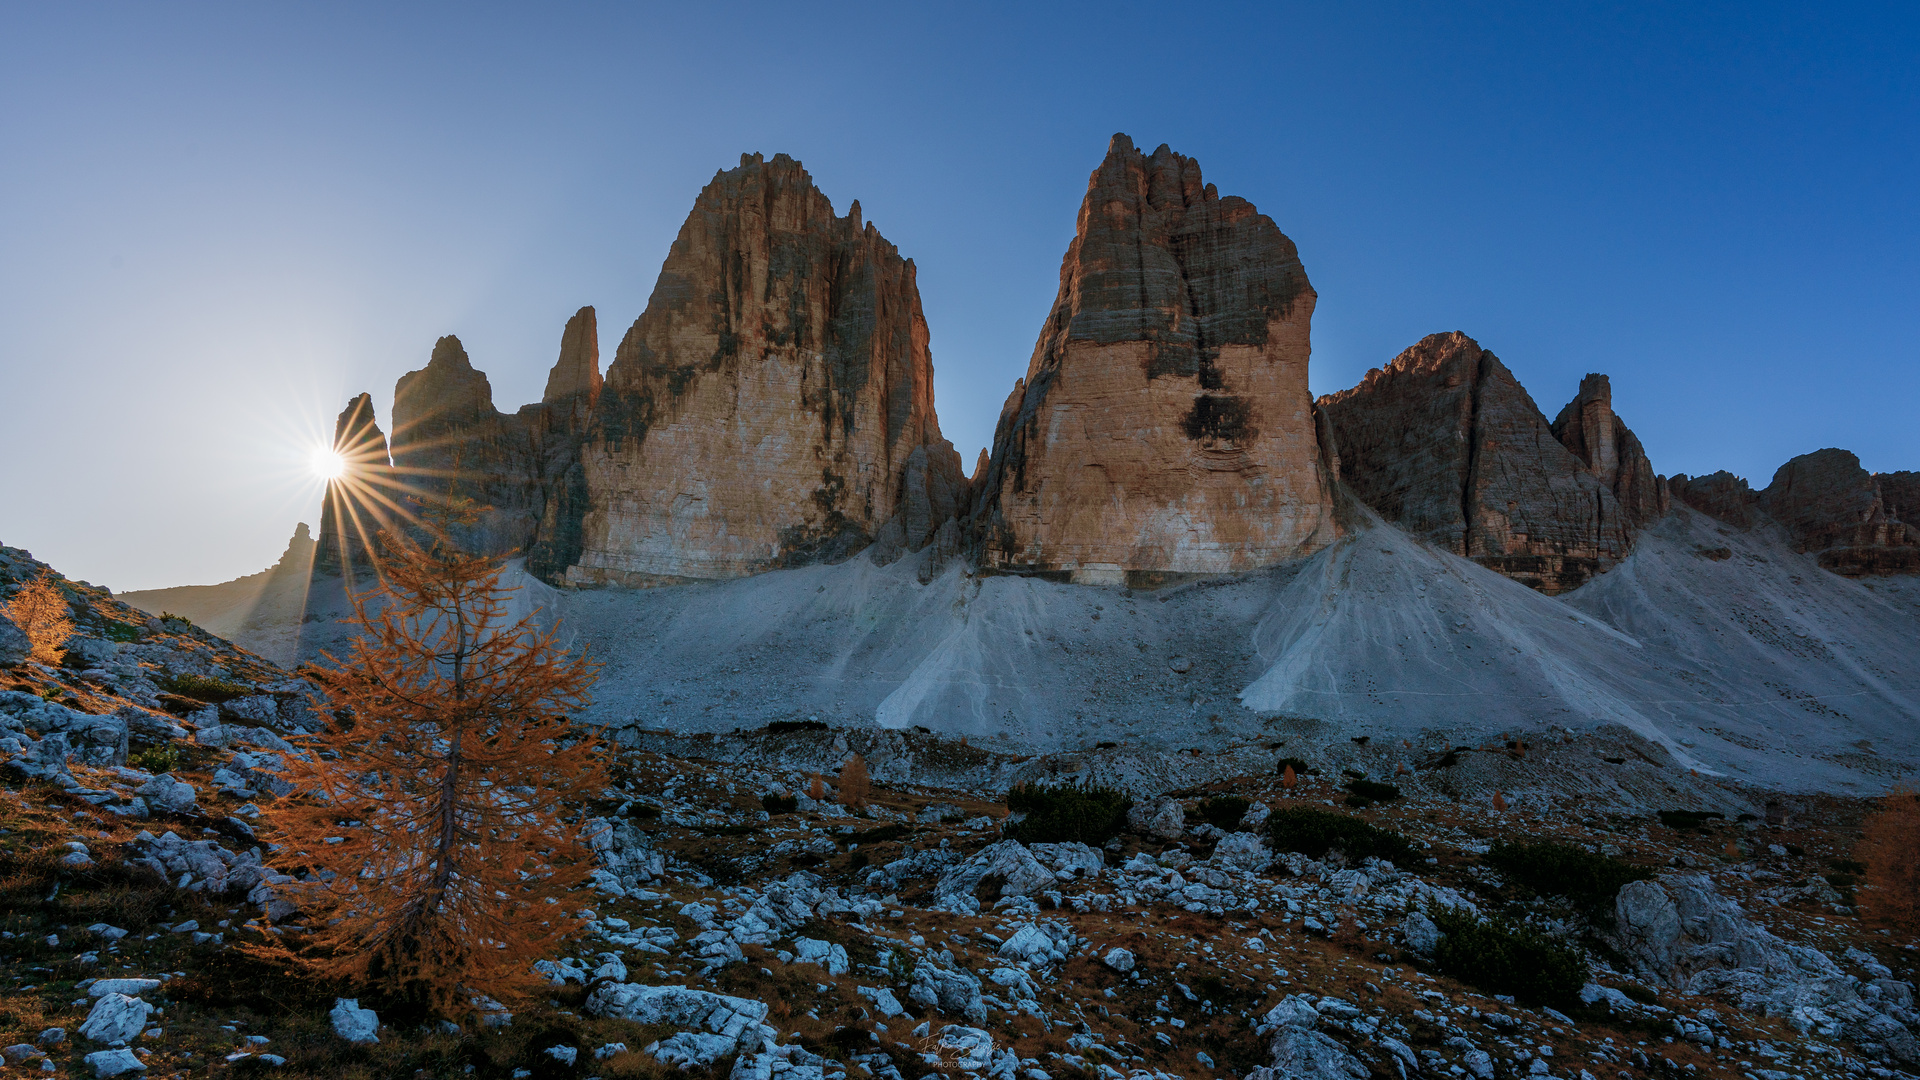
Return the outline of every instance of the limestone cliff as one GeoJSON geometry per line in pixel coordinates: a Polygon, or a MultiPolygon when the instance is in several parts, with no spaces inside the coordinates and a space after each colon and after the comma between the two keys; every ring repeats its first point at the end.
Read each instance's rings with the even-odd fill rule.
{"type": "Polygon", "coordinates": [[[1821,566],[1847,576],[1920,571],[1920,549],[1904,524],[1888,514],[1879,485],[1850,451],[1829,448],[1793,458],[1780,468],[1760,497],[1769,515],[1786,527],[1798,551],[1818,553],[1821,566]]]}
{"type": "Polygon", "coordinates": [[[495,408],[487,375],[474,369],[458,336],[446,335],[436,342],[427,367],[401,376],[395,386],[391,445],[395,475],[410,492],[430,503],[451,496],[464,497],[488,508],[476,525],[459,538],[469,550],[500,554],[522,550],[534,537],[542,504],[538,488],[538,471],[531,458],[527,427],[521,417],[501,415],[495,408]]]}
{"type": "Polygon", "coordinates": [[[986,564],[1009,571],[1069,573],[1079,581],[1119,581],[1131,573],[1215,573],[1256,568],[1317,550],[1334,539],[1330,484],[1321,462],[1307,380],[1310,321],[1316,298],[1293,243],[1250,203],[1203,183],[1199,164],[1162,146],[1149,156],[1118,134],[1091,178],[1062,267],[1057,299],[1036,343],[1026,377],[1017,384],[999,419],[990,463],[974,495],[973,522],[986,564]]]}
{"type": "Polygon", "coordinates": [[[839,560],[867,545],[883,524],[899,515],[914,548],[953,510],[954,496],[966,490],[957,455],[940,434],[934,411],[928,328],[921,310],[913,265],[863,219],[857,202],[841,217],[796,160],[751,155],[704,188],[665,261],[647,308],[625,336],[607,373],[581,455],[580,495],[580,554],[565,576],[575,583],[645,584],[730,577],[811,560],[839,560]]]}
{"type": "Polygon", "coordinates": [[[312,562],[317,571],[339,573],[349,567],[366,568],[372,543],[390,519],[398,499],[390,465],[387,439],[377,423],[370,395],[364,392],[352,399],[337,418],[333,447],[344,463],[343,475],[327,483],[319,533],[312,562]]]}
{"type": "MultiPolygon", "coordinates": [[[[1341,478],[1365,503],[1414,534],[1549,594],[1575,588],[1625,556],[1632,541],[1633,523],[1602,476],[1562,445],[1527,392],[1495,355],[1461,332],[1428,335],[1353,388],[1321,399],[1337,445],[1341,478]]],[[[1618,472],[1617,444],[1611,462],[1618,472]]]]}
{"type": "Polygon", "coordinates": [[[1665,479],[1656,474],[1638,438],[1613,411],[1610,382],[1605,374],[1589,374],[1583,379],[1577,396],[1565,406],[1551,426],[1554,436],[1588,467],[1613,493],[1634,532],[1645,527],[1665,513],[1670,505],[1665,479]]]}
{"type": "Polygon", "coordinates": [[[1751,528],[1762,520],[1764,513],[1758,493],[1754,492],[1746,480],[1729,472],[1723,470],[1700,477],[1690,478],[1681,473],[1668,479],[1668,488],[1673,499],[1722,521],[1740,528],[1751,528]]]}

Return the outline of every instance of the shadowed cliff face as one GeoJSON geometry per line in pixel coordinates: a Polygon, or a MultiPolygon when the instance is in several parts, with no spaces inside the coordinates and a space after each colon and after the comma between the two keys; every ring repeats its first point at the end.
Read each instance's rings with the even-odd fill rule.
{"type": "Polygon", "coordinates": [[[338,573],[348,566],[365,568],[369,560],[369,547],[389,517],[390,482],[389,449],[385,435],[378,426],[370,395],[364,392],[351,400],[337,418],[333,449],[344,462],[343,476],[328,483],[322,512],[320,536],[316,542],[312,565],[321,572],[338,573]]]}
{"type": "MultiPolygon", "coordinates": [[[[724,578],[812,560],[838,561],[863,547],[897,514],[920,527],[952,516],[953,506],[915,513],[902,500],[911,490],[966,490],[957,456],[940,433],[933,409],[931,360],[913,267],[853,208],[840,218],[797,161],[753,155],[713,180],[698,198],[666,261],[646,310],[623,339],[600,395],[573,496],[584,495],[580,556],[566,577],[577,583],[654,584],[673,580],[724,578]],[[937,472],[939,483],[907,484],[909,467],[937,472]]],[[[928,538],[908,531],[907,545],[917,550],[928,538]]]]}
{"type": "Polygon", "coordinates": [[[1100,581],[1134,572],[1222,572],[1254,568],[1315,551],[1334,537],[1328,476],[1324,473],[1306,382],[1313,293],[1293,243],[1250,204],[1203,183],[1198,164],[1162,146],[1149,157],[1116,134],[1083,199],[1075,238],[1063,259],[1059,291],[1024,378],[1008,399],[997,427],[991,462],[975,499],[974,518],[987,563],[1008,570],[1070,572],[1079,580],[1100,581]]]}
{"type": "Polygon", "coordinates": [[[1890,513],[1882,489],[1883,483],[1894,490],[1897,502],[1910,498],[1909,473],[1876,478],[1861,467],[1856,454],[1830,447],[1797,457],[1783,465],[1759,497],[1768,514],[1787,528],[1797,551],[1818,553],[1820,566],[1849,577],[1920,571],[1920,531],[1890,513]]]}
{"type": "MultiPolygon", "coordinates": [[[[1574,588],[1626,556],[1635,528],[1603,475],[1619,472],[1617,445],[1594,457],[1602,466],[1595,470],[1560,443],[1529,395],[1499,359],[1462,333],[1431,334],[1380,369],[1371,370],[1359,386],[1321,399],[1339,448],[1342,480],[1376,511],[1422,538],[1550,594],[1574,588]]],[[[1609,433],[1613,422],[1610,403],[1605,413],[1609,433]]]]}
{"type": "Polygon", "coordinates": [[[1656,474],[1638,438],[1613,411],[1609,378],[1603,374],[1589,374],[1583,379],[1577,396],[1565,406],[1553,423],[1551,431],[1613,493],[1628,521],[1630,532],[1645,528],[1667,511],[1671,502],[1664,479],[1656,474]]]}

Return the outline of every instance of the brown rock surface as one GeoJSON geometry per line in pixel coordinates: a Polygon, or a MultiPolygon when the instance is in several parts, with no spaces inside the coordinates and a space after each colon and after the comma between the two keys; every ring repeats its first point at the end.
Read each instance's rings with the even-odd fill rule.
{"type": "Polygon", "coordinates": [[[390,465],[387,439],[377,423],[370,395],[364,392],[351,400],[337,419],[333,450],[344,460],[344,474],[328,483],[323,504],[320,532],[314,553],[314,567],[321,572],[339,573],[349,566],[366,567],[371,543],[392,516],[398,498],[390,465]]]}
{"type": "Polygon", "coordinates": [[[590,436],[581,453],[583,507],[580,554],[566,577],[577,583],[645,584],[736,576],[813,559],[838,560],[860,549],[896,514],[915,529],[939,517],[965,485],[957,455],[940,435],[933,408],[932,368],[913,265],[862,218],[857,202],[840,218],[797,161],[751,155],[704,188],[665,261],[647,309],[624,337],[600,394],[590,436]]]}
{"type": "Polygon", "coordinates": [[[1317,550],[1335,537],[1329,480],[1321,467],[1307,379],[1309,324],[1316,298],[1292,242],[1250,203],[1204,185],[1198,164],[1163,145],[1148,157],[1116,135],[1090,182],[1061,271],[1059,293],[1023,378],[1002,409],[990,464],[975,493],[973,517],[987,564],[1007,570],[1069,573],[1081,581],[1122,580],[1128,572],[1226,572],[1255,568],[1317,550]]]}
{"type": "Polygon", "coordinates": [[[603,382],[599,364],[599,350],[596,311],[592,306],[581,308],[567,323],[563,333],[559,356],[550,372],[542,402],[551,405],[577,400],[584,397],[588,402],[597,397],[603,382]]]}
{"type": "Polygon", "coordinates": [[[1760,497],[1769,515],[1787,528],[1798,551],[1819,553],[1821,566],[1848,576],[1920,571],[1920,548],[1916,548],[1904,524],[1888,516],[1880,488],[1850,451],[1830,447],[1794,458],[1781,467],[1760,497]]]}
{"type": "Polygon", "coordinates": [[[1349,390],[1319,399],[1333,429],[1342,480],[1365,502],[1412,533],[1549,594],[1573,589],[1626,555],[1633,536],[1632,524],[1608,485],[1558,440],[1531,398],[1499,359],[1460,332],[1430,335],[1349,390]]]}
{"type": "Polygon", "coordinates": [[[1670,502],[1665,480],[1655,473],[1641,443],[1613,411],[1609,378],[1603,374],[1590,374],[1583,378],[1578,395],[1566,405],[1551,426],[1552,433],[1612,491],[1633,532],[1645,527],[1666,512],[1670,502]]]}
{"type": "Polygon", "coordinates": [[[395,476],[428,504],[449,496],[465,497],[489,508],[462,540],[469,550],[502,553],[523,549],[534,538],[542,505],[538,469],[532,459],[528,428],[522,416],[504,416],[494,408],[490,384],[485,374],[474,369],[459,338],[450,334],[437,340],[427,367],[401,376],[395,386],[391,447],[395,476]]]}
{"type": "Polygon", "coordinates": [[[1751,528],[1762,520],[1763,513],[1758,493],[1754,492],[1745,479],[1722,470],[1708,475],[1690,478],[1683,473],[1668,478],[1667,485],[1672,499],[1724,522],[1742,528],[1751,528]]]}
{"type": "Polygon", "coordinates": [[[1885,509],[1889,517],[1903,524],[1902,534],[1907,542],[1920,542],[1920,472],[1907,471],[1874,474],[1874,480],[1880,491],[1885,509]]]}

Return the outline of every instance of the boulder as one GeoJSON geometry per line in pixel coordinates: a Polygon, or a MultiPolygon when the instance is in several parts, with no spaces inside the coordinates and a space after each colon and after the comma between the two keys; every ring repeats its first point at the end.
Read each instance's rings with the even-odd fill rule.
{"type": "Polygon", "coordinates": [[[147,1067],[130,1049],[118,1048],[86,1054],[82,1061],[92,1070],[95,1078],[110,1078],[146,1071],[147,1067]]]}
{"type": "Polygon", "coordinates": [[[589,997],[585,1008],[592,1015],[624,1019],[640,1024],[661,1024],[723,1036],[741,1050],[756,1050],[772,1033],[762,1026],[769,1008],[762,1002],[677,986],[654,986],[612,982],[596,989],[589,997]]]}
{"type": "Polygon", "coordinates": [[[1265,871],[1272,863],[1273,855],[1262,836],[1252,832],[1236,832],[1223,836],[1216,845],[1209,860],[1215,864],[1235,869],[1257,873],[1265,871]]]}
{"type": "Polygon", "coordinates": [[[915,966],[914,980],[907,993],[908,999],[924,1008],[936,1008],[949,1015],[961,1015],[977,1023],[985,1021],[986,1013],[979,978],[971,972],[954,965],[950,954],[942,953],[927,958],[915,966]]]}
{"type": "Polygon", "coordinates": [[[4,612],[0,610],[0,667],[16,666],[27,661],[32,652],[32,642],[25,632],[18,627],[4,612]]]}
{"type": "Polygon", "coordinates": [[[965,897],[988,901],[1005,897],[1030,895],[1057,885],[1058,879],[1052,870],[1041,864],[1023,844],[1014,840],[1004,840],[988,846],[963,863],[950,868],[941,875],[936,884],[935,895],[941,898],[965,897]]]}
{"type": "Polygon", "coordinates": [[[1122,947],[1115,947],[1108,950],[1102,958],[1102,963],[1113,971],[1123,974],[1131,973],[1136,965],[1136,957],[1131,951],[1122,947]]]}
{"type": "Polygon", "coordinates": [[[836,976],[847,973],[849,965],[848,954],[843,946],[822,940],[801,937],[794,940],[794,962],[812,964],[823,967],[829,975],[836,976]]]}
{"type": "Polygon", "coordinates": [[[170,774],[161,774],[137,788],[135,794],[145,799],[153,810],[170,813],[181,814],[193,811],[196,800],[196,790],[191,784],[178,780],[170,774]]]}
{"type": "MultiPolygon", "coordinates": [[[[1339,447],[1341,478],[1368,506],[1414,535],[1549,594],[1571,590],[1625,557],[1638,527],[1600,474],[1560,442],[1530,396],[1499,359],[1462,332],[1428,335],[1381,369],[1370,370],[1359,386],[1319,399],[1339,447]]],[[[1619,472],[1617,446],[1600,457],[1597,433],[1580,438],[1603,472],[1619,472]]]]}
{"type": "Polygon", "coordinates": [[[123,1045],[130,1042],[143,1031],[152,1006],[138,998],[121,993],[108,993],[97,997],[86,1019],[79,1028],[80,1034],[96,1042],[112,1045],[123,1045]]]}
{"type": "Polygon", "coordinates": [[[339,998],[329,1013],[332,1028],[339,1037],[353,1044],[370,1044],[379,1042],[378,1032],[380,1025],[377,1015],[373,1010],[361,1008],[356,999],[339,998]]]}
{"type": "Polygon", "coordinates": [[[1167,840],[1178,840],[1185,832],[1185,809],[1177,800],[1163,798],[1138,802],[1128,812],[1128,827],[1137,833],[1167,840]]]}
{"type": "Polygon", "coordinates": [[[1010,572],[1068,572],[1078,583],[1121,584],[1130,573],[1216,573],[1249,570],[1313,552],[1335,539],[1330,473],[1323,459],[1307,377],[1311,318],[1316,298],[1292,241],[1245,199],[1219,195],[1195,162],[1163,145],[1148,155],[1119,133],[1092,174],[1061,269],[1059,290],[1023,378],[1006,400],[995,433],[991,458],[974,494],[972,518],[988,564],[1010,572]]]}

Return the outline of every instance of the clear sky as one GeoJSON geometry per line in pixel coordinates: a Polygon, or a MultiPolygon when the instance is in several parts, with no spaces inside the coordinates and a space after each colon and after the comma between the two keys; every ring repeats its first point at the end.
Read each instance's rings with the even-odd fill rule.
{"type": "Polygon", "coordinates": [[[1590,370],[1612,375],[1616,405],[1663,473],[1732,470],[1763,486],[1787,457],[1833,444],[1855,450],[1870,470],[1920,468],[1920,9],[1910,4],[938,4],[812,5],[7,4],[0,17],[0,539],[116,590],[219,581],[260,569],[276,558],[297,519],[317,523],[319,488],[305,465],[350,393],[370,389],[384,417],[398,375],[423,365],[438,334],[459,333],[504,412],[538,399],[566,317],[583,303],[598,307],[604,360],[644,305],[669,244],[700,186],[746,151],[793,154],[842,212],[851,200],[916,264],[931,333],[940,421],[969,464],[1031,354],[1088,177],[1115,131],[1194,156],[1220,191],[1249,198],[1297,242],[1315,289],[1313,390],[1343,389],[1426,333],[1462,329],[1502,356],[1551,417],[1590,370]]]}

